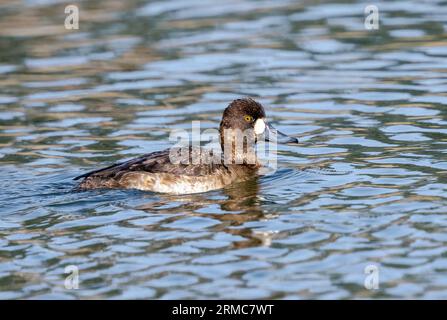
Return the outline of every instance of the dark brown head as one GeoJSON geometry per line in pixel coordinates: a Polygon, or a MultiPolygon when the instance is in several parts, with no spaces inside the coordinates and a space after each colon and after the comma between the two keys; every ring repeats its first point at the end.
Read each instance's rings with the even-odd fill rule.
{"type": "Polygon", "coordinates": [[[223,129],[239,129],[243,131],[250,129],[254,129],[257,119],[265,119],[266,115],[263,107],[261,104],[250,98],[245,98],[243,99],[237,99],[231,102],[228,107],[224,110],[222,120],[220,126],[221,135],[223,129]]]}
{"type": "MultiPolygon", "coordinates": [[[[220,140],[222,148],[225,152],[225,145],[232,146],[232,149],[237,149],[237,141],[243,144],[243,152],[247,152],[248,149],[253,149],[257,141],[263,136],[268,141],[287,143],[295,143],[299,142],[296,138],[292,138],[279,132],[266,122],[266,115],[263,106],[251,98],[245,98],[243,99],[237,99],[231,102],[228,107],[224,110],[222,120],[220,124],[220,140]]],[[[233,156],[238,157],[238,150],[233,150],[233,156]]],[[[245,155],[243,157],[245,162],[245,155]]]]}

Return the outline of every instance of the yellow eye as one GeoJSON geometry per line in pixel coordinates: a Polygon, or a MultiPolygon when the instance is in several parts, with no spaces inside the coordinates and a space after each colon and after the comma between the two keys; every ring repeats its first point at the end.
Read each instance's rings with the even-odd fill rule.
{"type": "Polygon", "coordinates": [[[248,122],[252,122],[253,121],[253,117],[249,115],[245,115],[244,118],[245,121],[248,122]]]}

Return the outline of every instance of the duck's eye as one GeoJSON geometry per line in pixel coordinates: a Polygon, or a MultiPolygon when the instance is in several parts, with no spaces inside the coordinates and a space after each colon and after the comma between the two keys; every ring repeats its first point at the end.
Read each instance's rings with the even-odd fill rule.
{"type": "Polygon", "coordinates": [[[249,115],[245,115],[244,118],[245,121],[248,122],[252,122],[253,121],[253,117],[249,115]]]}

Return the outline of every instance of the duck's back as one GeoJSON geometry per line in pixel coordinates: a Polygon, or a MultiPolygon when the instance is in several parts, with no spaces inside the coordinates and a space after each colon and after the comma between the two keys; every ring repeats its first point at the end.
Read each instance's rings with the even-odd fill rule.
{"type": "Polygon", "coordinates": [[[112,188],[128,188],[161,192],[181,194],[203,192],[221,188],[237,180],[243,180],[252,175],[256,169],[252,166],[240,165],[224,165],[220,163],[203,163],[195,164],[192,160],[193,155],[202,152],[201,148],[190,149],[189,160],[186,164],[173,162],[170,157],[171,151],[167,150],[151,153],[122,163],[118,163],[105,168],[86,173],[86,174],[76,177],[75,180],[84,178],[77,188],[81,189],[112,188]]]}

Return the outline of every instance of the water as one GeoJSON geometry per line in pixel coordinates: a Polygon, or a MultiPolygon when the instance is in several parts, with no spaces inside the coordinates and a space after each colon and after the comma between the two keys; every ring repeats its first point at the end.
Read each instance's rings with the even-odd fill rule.
{"type": "Polygon", "coordinates": [[[365,30],[363,9],[368,2],[260,1],[80,1],[80,30],[64,30],[64,1],[30,1],[0,3],[0,259],[0,299],[27,298],[238,298],[335,299],[344,298],[447,298],[447,76],[447,5],[441,1],[376,1],[380,13],[380,30],[365,30]],[[141,154],[167,148],[170,129],[190,129],[192,120],[201,120],[202,129],[217,127],[224,107],[234,98],[251,95],[265,105],[268,116],[279,129],[300,138],[301,145],[279,147],[279,168],[275,173],[224,189],[197,195],[174,196],[128,190],[72,191],[75,175],[141,154]],[[79,290],[65,289],[65,267],[72,265],[79,269],[79,290]],[[365,266],[379,267],[379,290],[365,289],[365,266]]]}

